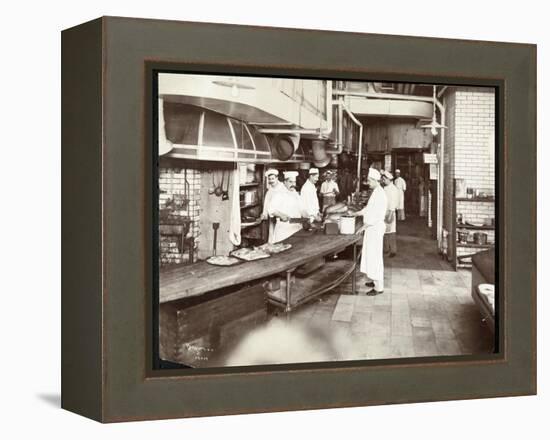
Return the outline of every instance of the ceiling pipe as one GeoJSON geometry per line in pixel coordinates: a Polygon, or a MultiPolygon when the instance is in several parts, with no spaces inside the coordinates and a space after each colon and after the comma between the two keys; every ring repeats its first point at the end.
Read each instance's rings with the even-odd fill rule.
{"type": "MultiPolygon", "coordinates": [[[[443,211],[444,181],[444,165],[445,143],[444,128],[440,128],[439,158],[438,163],[438,180],[437,203],[437,233],[438,249],[442,249],[442,235],[443,220],[442,215],[443,211]]],[[[445,107],[437,98],[431,97],[426,97],[410,95],[402,95],[386,93],[358,92],[353,92],[335,91],[334,94],[338,96],[354,96],[368,98],[372,98],[421,101],[434,103],[438,108],[440,115],[440,125],[444,125],[445,115],[445,107]]],[[[445,92],[446,87],[439,91],[436,96],[441,96],[445,92]]],[[[414,91],[415,85],[411,87],[411,93],[414,91]]]]}
{"type": "MultiPolygon", "coordinates": [[[[334,101],[332,103],[339,106],[339,111],[341,111],[340,124],[342,124],[342,117],[344,110],[355,124],[359,126],[358,152],[357,175],[357,186],[356,190],[359,191],[360,187],[361,177],[361,168],[362,146],[363,129],[363,125],[348,108],[342,98],[334,101]]],[[[343,149],[343,140],[341,138],[338,146],[338,154],[342,153],[343,149]]],[[[339,137],[342,138],[342,130],[340,130],[339,137]]],[[[326,151],[329,153],[334,153],[334,151],[326,151]]]]}
{"type": "Polygon", "coordinates": [[[308,129],[286,128],[280,128],[278,129],[257,129],[258,132],[264,134],[319,134],[321,130],[315,129],[308,129]]]}
{"type": "Polygon", "coordinates": [[[408,100],[428,102],[434,102],[432,97],[419,96],[413,95],[408,95],[389,93],[367,92],[357,92],[349,91],[351,92],[343,91],[334,91],[333,94],[340,96],[355,96],[359,97],[370,98],[404,100],[408,100]]]}
{"type": "Polygon", "coordinates": [[[437,93],[437,98],[440,98],[441,97],[448,87],[449,86],[443,86],[441,90],[437,93]]]}
{"type": "MultiPolygon", "coordinates": [[[[440,201],[438,221],[437,232],[439,248],[441,251],[443,248],[443,242],[442,244],[443,236],[443,208],[444,186],[444,165],[445,143],[445,135],[444,128],[440,128],[440,156],[439,161],[438,186],[440,193],[440,201]]],[[[446,110],[444,105],[442,104],[436,99],[436,103],[440,111],[441,125],[444,125],[445,118],[445,114],[446,110]]]]}
{"type": "Polygon", "coordinates": [[[290,122],[247,122],[247,124],[251,125],[255,125],[274,126],[291,126],[294,124],[290,122]]]}
{"type": "MultiPolygon", "coordinates": [[[[404,95],[383,93],[361,92],[348,92],[335,90],[333,94],[340,96],[354,96],[368,98],[392,99],[399,100],[408,100],[435,103],[440,112],[440,114],[444,114],[444,108],[441,102],[437,98],[409,95],[404,95]]],[[[439,124],[443,126],[443,123],[439,124]]]]}

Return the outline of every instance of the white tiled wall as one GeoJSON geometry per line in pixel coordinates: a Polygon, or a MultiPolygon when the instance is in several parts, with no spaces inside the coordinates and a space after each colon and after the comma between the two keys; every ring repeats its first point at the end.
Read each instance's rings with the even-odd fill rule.
{"type": "MultiPolygon", "coordinates": [[[[194,169],[186,169],[182,167],[173,166],[173,167],[163,167],[159,168],[159,209],[165,208],[167,201],[172,198],[175,194],[183,196],[186,192],[186,181],[187,183],[187,195],[189,202],[186,208],[173,212],[176,214],[189,217],[193,222],[187,237],[195,237],[195,253],[198,246],[198,242],[200,235],[200,211],[201,197],[200,193],[201,177],[201,171],[194,169]]],[[[160,236],[159,241],[160,248],[159,257],[160,265],[185,263],[189,261],[189,252],[180,252],[178,245],[178,238],[174,236],[160,236]]]]}
{"type": "MultiPolygon", "coordinates": [[[[495,126],[495,94],[491,88],[450,88],[445,98],[446,110],[446,129],[445,174],[444,224],[447,231],[451,228],[452,205],[454,197],[454,179],[465,179],[466,186],[494,196],[495,190],[494,134],[495,126]]],[[[491,201],[484,202],[456,201],[456,214],[462,214],[464,221],[476,223],[484,223],[487,218],[495,218],[495,204],[491,201]]],[[[472,254],[475,248],[457,248],[457,255],[472,254]]],[[[487,234],[489,243],[494,242],[494,231],[482,230],[487,234]]]]}

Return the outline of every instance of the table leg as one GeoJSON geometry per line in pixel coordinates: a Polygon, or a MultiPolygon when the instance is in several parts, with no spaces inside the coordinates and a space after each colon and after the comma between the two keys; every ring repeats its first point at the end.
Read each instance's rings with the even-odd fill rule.
{"type": "Polygon", "coordinates": [[[353,260],[354,268],[352,274],[352,294],[355,295],[356,293],[356,281],[357,261],[357,246],[355,243],[353,246],[353,260]]]}
{"type": "Polygon", "coordinates": [[[289,312],[291,309],[291,276],[292,270],[287,270],[286,273],[286,303],[285,312],[289,312]]]}

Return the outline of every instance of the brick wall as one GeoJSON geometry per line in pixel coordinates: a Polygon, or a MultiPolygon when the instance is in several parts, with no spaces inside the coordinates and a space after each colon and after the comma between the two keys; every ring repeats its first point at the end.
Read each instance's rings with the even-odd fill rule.
{"type": "MultiPolygon", "coordinates": [[[[175,216],[188,217],[192,222],[187,237],[194,237],[194,256],[195,260],[200,234],[200,207],[201,197],[200,193],[201,181],[201,171],[172,163],[159,166],[159,211],[170,207],[170,214],[175,216]]],[[[161,266],[184,263],[189,262],[189,248],[187,244],[182,250],[177,236],[160,234],[159,239],[159,261],[161,266]]],[[[160,223],[164,223],[161,218],[160,223]]]]}
{"type": "MultiPolygon", "coordinates": [[[[492,196],[495,196],[494,128],[495,130],[495,99],[494,90],[487,88],[450,88],[445,97],[446,115],[445,124],[449,127],[445,131],[445,141],[446,149],[445,153],[444,212],[443,224],[445,229],[451,231],[453,219],[454,185],[454,179],[464,179],[467,187],[473,188],[492,196]]],[[[456,201],[456,213],[462,213],[464,221],[476,223],[483,223],[486,219],[495,217],[495,207],[493,202],[485,201],[480,202],[456,201]]],[[[471,254],[474,250],[470,248],[457,248],[457,255],[471,254]]],[[[494,231],[483,230],[487,233],[489,242],[494,242],[494,231]]]]}
{"type": "Polygon", "coordinates": [[[494,144],[495,114],[495,98],[493,89],[479,88],[465,88],[456,90],[455,125],[455,146],[454,150],[455,160],[455,178],[465,178],[468,187],[476,188],[493,195],[495,188],[494,181],[495,177],[494,162],[494,156],[489,151],[488,145],[494,144]]]}

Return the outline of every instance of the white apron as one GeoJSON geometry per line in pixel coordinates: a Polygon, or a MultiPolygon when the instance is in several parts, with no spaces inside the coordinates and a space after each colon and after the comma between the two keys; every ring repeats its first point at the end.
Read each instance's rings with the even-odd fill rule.
{"type": "Polygon", "coordinates": [[[386,227],[383,221],[379,224],[367,227],[364,234],[362,256],[361,258],[360,271],[365,274],[372,280],[383,280],[384,276],[383,257],[383,238],[386,227]]]}
{"type": "Polygon", "coordinates": [[[317,191],[315,185],[308,179],[304,184],[301,189],[300,194],[302,201],[307,212],[310,217],[314,217],[318,215],[320,210],[319,201],[318,202],[317,191]]]}
{"type": "Polygon", "coordinates": [[[339,188],[336,181],[328,181],[323,182],[320,189],[320,192],[322,196],[323,204],[323,212],[327,208],[336,204],[336,195],[334,192],[335,189],[339,193],[339,188]]]}
{"type": "Polygon", "coordinates": [[[387,199],[384,191],[379,185],[373,192],[366,206],[361,212],[363,215],[363,222],[366,227],[364,235],[362,253],[360,267],[360,271],[365,274],[372,280],[383,280],[384,275],[383,256],[383,238],[386,227],[384,220],[387,208],[387,199]]]}
{"type": "MultiPolygon", "coordinates": [[[[299,218],[307,215],[299,194],[295,191],[288,191],[285,186],[285,191],[281,191],[274,194],[272,201],[268,209],[269,214],[273,215],[277,212],[283,213],[285,215],[292,218],[299,218]]],[[[279,219],[277,219],[274,227],[272,240],[270,240],[270,243],[277,243],[284,240],[302,229],[302,225],[299,223],[294,223],[284,222],[279,219]]]]}
{"type": "Polygon", "coordinates": [[[273,241],[269,243],[277,243],[282,241],[291,236],[297,232],[302,229],[302,225],[298,223],[294,223],[284,222],[277,218],[275,225],[274,224],[273,241]]]}
{"type": "Polygon", "coordinates": [[[406,183],[404,179],[400,177],[399,177],[394,180],[394,184],[395,186],[399,191],[399,199],[397,209],[400,210],[404,210],[404,192],[406,191],[407,187],[406,183]]]}
{"type": "Polygon", "coordinates": [[[400,192],[393,183],[391,183],[383,188],[387,198],[387,211],[393,211],[393,220],[390,224],[386,223],[386,228],[385,233],[396,233],[396,225],[397,215],[396,211],[399,201],[399,196],[400,192]]]}
{"type": "MultiPolygon", "coordinates": [[[[273,199],[274,194],[281,191],[287,191],[285,186],[280,181],[273,187],[269,187],[265,195],[264,201],[264,205],[262,215],[269,216],[269,208],[273,199]]],[[[273,243],[273,238],[275,222],[271,220],[273,219],[268,219],[268,224],[269,232],[268,239],[269,243],[273,243]]]]}

